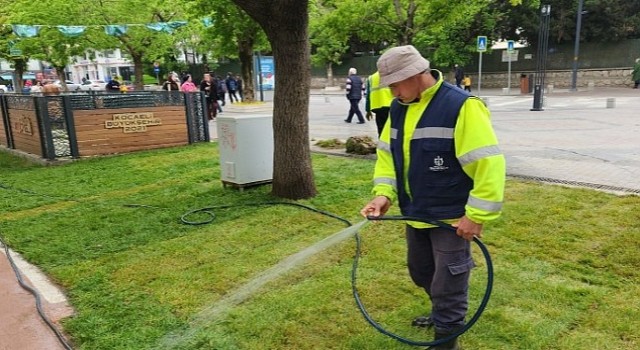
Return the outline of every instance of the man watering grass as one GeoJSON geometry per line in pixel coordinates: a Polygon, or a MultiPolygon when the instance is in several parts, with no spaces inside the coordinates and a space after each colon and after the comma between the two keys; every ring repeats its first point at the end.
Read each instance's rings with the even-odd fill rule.
{"type": "MultiPolygon", "coordinates": [[[[457,228],[457,236],[448,230],[419,222],[408,222],[406,228],[409,273],[415,284],[425,289],[431,300],[431,313],[414,319],[413,326],[434,327],[436,340],[446,338],[464,325],[468,304],[469,271],[475,266],[469,248],[474,236],[481,237],[484,222],[497,218],[501,212],[505,179],[505,160],[497,145],[497,140],[490,121],[489,111],[481,100],[444,81],[441,72],[430,69],[430,64],[412,45],[393,47],[383,54],[377,62],[381,86],[389,86],[395,98],[391,106],[390,117],[380,134],[374,176],[373,198],[360,212],[365,216],[382,216],[397,197],[402,215],[446,221],[457,228]]],[[[459,349],[458,340],[454,339],[438,346],[433,349],[459,349]]]]}

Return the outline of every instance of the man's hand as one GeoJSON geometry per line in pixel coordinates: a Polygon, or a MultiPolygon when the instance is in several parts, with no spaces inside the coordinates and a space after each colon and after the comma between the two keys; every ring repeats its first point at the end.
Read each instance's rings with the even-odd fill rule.
{"type": "Polygon", "coordinates": [[[369,111],[367,111],[366,114],[366,119],[369,121],[373,120],[372,119],[372,113],[369,111]]]}
{"type": "Polygon", "coordinates": [[[366,205],[361,211],[361,215],[365,217],[370,216],[378,217],[384,215],[388,210],[391,205],[391,201],[387,197],[383,196],[377,196],[366,205]]]}
{"type": "Polygon", "coordinates": [[[482,237],[483,224],[479,224],[474,222],[464,215],[458,222],[451,225],[457,228],[456,234],[469,241],[473,240],[474,236],[480,238],[482,237]]]}

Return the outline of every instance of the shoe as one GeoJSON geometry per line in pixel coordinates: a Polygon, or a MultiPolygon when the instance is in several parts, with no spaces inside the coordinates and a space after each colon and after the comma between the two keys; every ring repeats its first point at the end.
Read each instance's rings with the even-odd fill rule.
{"type": "Polygon", "coordinates": [[[425,328],[430,328],[434,325],[433,321],[430,316],[419,316],[412,321],[412,326],[416,327],[425,328]]]}
{"type": "Polygon", "coordinates": [[[349,123],[351,123],[351,121],[345,119],[344,122],[349,123]]]}
{"type": "Polygon", "coordinates": [[[357,124],[364,124],[366,122],[357,122],[357,124]]]}
{"type": "MultiPolygon", "coordinates": [[[[457,337],[454,339],[439,345],[430,348],[430,349],[435,350],[460,350],[460,348],[457,337]]],[[[451,332],[453,331],[443,331],[436,329],[435,328],[434,339],[435,340],[437,340],[446,338],[453,333],[451,332]]]]}

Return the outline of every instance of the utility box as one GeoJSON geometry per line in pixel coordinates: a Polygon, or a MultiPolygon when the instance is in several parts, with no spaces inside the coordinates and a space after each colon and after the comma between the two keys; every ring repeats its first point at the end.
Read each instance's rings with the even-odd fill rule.
{"type": "Polygon", "coordinates": [[[220,157],[221,179],[224,186],[230,186],[242,189],[246,187],[268,183],[272,183],[273,171],[273,138],[272,115],[262,114],[249,114],[233,116],[217,116],[217,131],[220,157]]]}

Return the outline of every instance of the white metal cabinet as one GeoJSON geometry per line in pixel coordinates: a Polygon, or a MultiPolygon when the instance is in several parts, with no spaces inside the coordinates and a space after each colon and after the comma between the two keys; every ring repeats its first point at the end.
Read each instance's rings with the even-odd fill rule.
{"type": "Polygon", "coordinates": [[[223,116],[219,115],[216,119],[220,158],[221,178],[223,184],[241,188],[271,182],[273,174],[273,131],[271,114],[249,114],[243,115],[223,116]]]}

